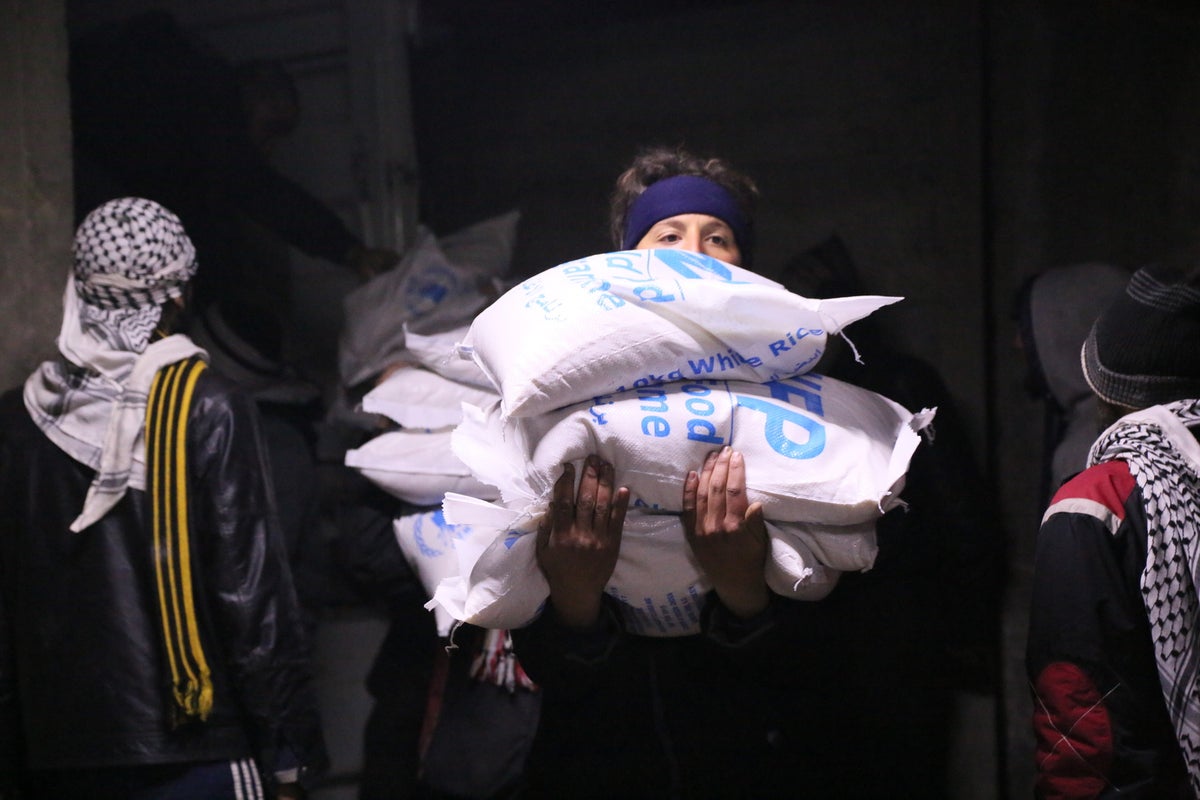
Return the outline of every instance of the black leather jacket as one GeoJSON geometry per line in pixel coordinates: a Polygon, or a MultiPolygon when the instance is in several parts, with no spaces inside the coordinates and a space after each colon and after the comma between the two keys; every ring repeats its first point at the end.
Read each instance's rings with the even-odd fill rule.
{"type": "Polygon", "coordinates": [[[310,651],[285,556],[254,406],[230,382],[207,369],[198,381],[189,419],[187,439],[196,581],[202,640],[213,671],[215,703],[208,720],[172,728],[169,676],[156,609],[148,496],[132,489],[104,518],[79,534],[67,529],[80,510],[94,473],[62,452],[32,423],[17,389],[0,397],[0,759],[5,778],[11,780],[15,770],[141,765],[256,757],[265,778],[277,769],[277,754],[289,751],[299,762],[301,781],[322,771],[327,763],[310,670],[310,651]]]}

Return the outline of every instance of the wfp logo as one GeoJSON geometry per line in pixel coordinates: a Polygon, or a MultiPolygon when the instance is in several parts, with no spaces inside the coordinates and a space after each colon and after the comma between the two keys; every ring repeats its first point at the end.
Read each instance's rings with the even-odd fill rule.
{"type": "Polygon", "coordinates": [[[415,517],[413,527],[413,537],[421,556],[428,558],[437,558],[454,550],[454,540],[463,538],[470,533],[471,527],[467,525],[454,525],[446,523],[442,509],[415,517]]]}
{"type": "Polygon", "coordinates": [[[406,284],[403,300],[405,308],[413,318],[429,314],[435,309],[450,295],[460,293],[467,289],[458,275],[448,265],[440,265],[431,269],[423,271],[406,284]]]}

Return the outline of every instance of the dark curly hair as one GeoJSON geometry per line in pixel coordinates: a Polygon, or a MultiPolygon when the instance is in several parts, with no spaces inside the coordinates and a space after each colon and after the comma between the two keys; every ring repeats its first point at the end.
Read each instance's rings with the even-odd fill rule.
{"type": "Polygon", "coordinates": [[[691,175],[705,178],[725,188],[733,197],[747,221],[747,241],[737,241],[745,267],[752,263],[753,245],[753,222],[760,191],[754,181],[719,158],[699,157],[681,147],[652,146],[641,150],[627,169],[618,176],[610,200],[610,235],[616,247],[621,248],[630,208],[637,197],[655,182],[680,175],[691,175]]]}

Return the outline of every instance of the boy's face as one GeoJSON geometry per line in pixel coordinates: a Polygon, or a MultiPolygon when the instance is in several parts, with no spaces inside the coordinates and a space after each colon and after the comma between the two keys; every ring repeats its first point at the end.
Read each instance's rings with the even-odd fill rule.
{"type": "Polygon", "coordinates": [[[637,249],[657,248],[670,249],[680,249],[703,254],[736,266],[741,266],[741,255],[732,230],[729,225],[719,218],[705,214],[687,213],[666,218],[655,223],[636,245],[637,249]]]}

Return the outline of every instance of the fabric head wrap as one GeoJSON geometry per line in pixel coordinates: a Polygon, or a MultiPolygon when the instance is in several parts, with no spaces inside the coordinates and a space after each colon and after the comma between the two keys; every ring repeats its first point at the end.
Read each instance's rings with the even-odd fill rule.
{"type": "Polygon", "coordinates": [[[107,202],[89,213],[77,230],[74,243],[74,276],[76,292],[85,303],[102,309],[157,307],[169,299],[179,297],[196,270],[195,250],[178,217],[157,203],[143,198],[127,197],[107,202]]]}
{"type": "Polygon", "coordinates": [[[1081,357],[1084,374],[1092,390],[1106,402],[1134,408],[1142,408],[1188,398],[1200,398],[1200,287],[1160,265],[1139,269],[1131,278],[1125,290],[1096,320],[1082,348],[1081,357]]]}
{"type": "Polygon", "coordinates": [[[75,260],[64,294],[64,316],[57,344],[63,359],[43,363],[25,382],[24,402],[33,420],[48,438],[71,457],[97,471],[81,513],[71,526],[77,532],[99,519],[123,497],[128,487],[145,489],[144,428],[148,390],[154,377],[162,367],[205,352],[181,333],[153,341],[161,315],[161,304],[180,295],[196,270],[195,249],[177,217],[157,203],[141,198],[122,198],[105,203],[90,213],[79,227],[75,239],[75,260]]]}
{"type": "Polygon", "coordinates": [[[1200,425],[1200,399],[1184,399],[1145,408],[1124,416],[1097,438],[1088,457],[1088,465],[1117,460],[1125,460],[1141,494],[1145,515],[1147,557],[1138,583],[1151,632],[1161,691],[1189,774],[1193,797],[1200,797],[1200,674],[1196,667],[1200,652],[1197,624],[1200,619],[1200,599],[1196,589],[1200,575],[1200,446],[1194,434],[1200,425]]]}
{"type": "Polygon", "coordinates": [[[751,245],[749,224],[733,196],[722,186],[706,178],[690,175],[679,175],[657,181],[649,186],[633,202],[627,215],[623,245],[624,249],[633,249],[655,223],[673,216],[690,213],[705,214],[722,220],[732,228],[736,244],[745,251],[751,245]]]}

